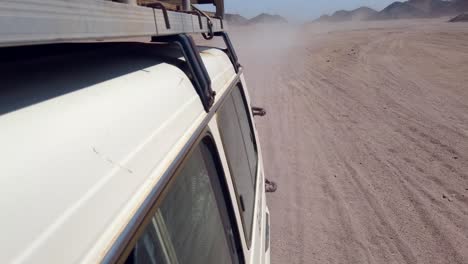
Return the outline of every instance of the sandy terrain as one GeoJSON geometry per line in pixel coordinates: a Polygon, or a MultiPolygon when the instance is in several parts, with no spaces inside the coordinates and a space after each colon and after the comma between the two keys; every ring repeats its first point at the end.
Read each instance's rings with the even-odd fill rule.
{"type": "Polygon", "coordinates": [[[251,28],[233,29],[233,39],[237,47],[255,105],[264,106],[268,112],[267,117],[257,119],[265,162],[267,176],[279,184],[278,192],[268,195],[272,219],[272,263],[468,263],[468,26],[446,23],[439,19],[344,25],[315,25],[302,32],[289,28],[272,30],[265,27],[256,32],[251,28]]]}

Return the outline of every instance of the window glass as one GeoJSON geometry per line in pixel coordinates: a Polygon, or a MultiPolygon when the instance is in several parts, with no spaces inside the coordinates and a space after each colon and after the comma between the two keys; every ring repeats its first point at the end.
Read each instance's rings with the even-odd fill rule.
{"type": "Polygon", "coordinates": [[[203,142],[192,153],[180,172],[171,183],[154,216],[135,246],[126,263],[132,264],[183,264],[238,263],[235,247],[232,236],[232,230],[229,223],[223,222],[223,210],[226,210],[226,204],[221,204],[215,188],[220,189],[218,175],[211,152],[203,142]]]}
{"type": "Polygon", "coordinates": [[[250,239],[252,228],[254,208],[256,174],[257,160],[257,153],[247,108],[245,104],[239,87],[236,87],[225,101],[218,113],[218,122],[221,136],[231,172],[237,192],[239,206],[242,212],[242,218],[244,225],[245,234],[248,241],[250,239]]]}
{"type": "Polygon", "coordinates": [[[237,115],[242,133],[244,143],[249,163],[253,185],[255,186],[257,165],[257,153],[253,132],[250,121],[250,116],[244,103],[243,97],[241,93],[240,86],[232,91],[232,96],[236,109],[237,115]]]}

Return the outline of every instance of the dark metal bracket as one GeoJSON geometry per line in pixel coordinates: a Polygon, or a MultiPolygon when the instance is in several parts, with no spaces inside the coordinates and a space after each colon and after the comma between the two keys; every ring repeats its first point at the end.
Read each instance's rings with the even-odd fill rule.
{"type": "Polygon", "coordinates": [[[209,30],[208,34],[204,33],[201,33],[204,39],[209,40],[213,39],[214,35],[213,28],[213,23],[210,16],[192,4],[191,6],[194,11],[195,12],[202,16],[203,16],[207,19],[207,23],[208,29],[209,30]]]}
{"type": "MultiPolygon", "coordinates": [[[[227,33],[223,31],[219,32],[213,32],[213,23],[210,16],[193,5],[192,4],[192,8],[199,16],[203,16],[207,18],[208,31],[210,31],[206,34],[207,33],[202,33],[203,38],[207,39],[205,40],[210,40],[214,38],[215,36],[219,36],[223,37],[226,47],[225,51],[229,57],[234,67],[236,73],[239,73],[240,65],[238,61],[238,58],[231,41],[228,34],[227,33]]],[[[221,27],[224,31],[224,25],[223,18],[218,16],[217,18],[220,20],[221,27]]]]}
{"type": "Polygon", "coordinates": [[[223,39],[227,48],[223,50],[226,52],[232,63],[236,72],[237,73],[238,73],[241,66],[238,60],[238,58],[234,48],[227,32],[221,31],[223,32],[216,32],[215,31],[214,36],[221,36],[223,39]]]}
{"type": "Polygon", "coordinates": [[[198,16],[198,18],[200,30],[203,30],[203,26],[202,19],[200,13],[196,12],[193,12],[194,14],[198,16]]]}
{"type": "Polygon", "coordinates": [[[213,30],[213,24],[211,20],[211,19],[208,18],[207,20],[208,30],[209,30],[208,34],[204,33],[201,33],[204,39],[209,40],[213,39],[214,35],[213,30]]]}
{"type": "Polygon", "coordinates": [[[204,64],[200,56],[198,49],[195,44],[191,36],[184,34],[178,34],[180,35],[163,36],[153,37],[151,42],[160,42],[173,43],[177,45],[182,52],[186,62],[189,70],[190,76],[189,76],[196,90],[199,95],[203,105],[206,112],[210,112],[209,111],[215,100],[216,93],[212,90],[211,85],[211,80],[204,64]]]}

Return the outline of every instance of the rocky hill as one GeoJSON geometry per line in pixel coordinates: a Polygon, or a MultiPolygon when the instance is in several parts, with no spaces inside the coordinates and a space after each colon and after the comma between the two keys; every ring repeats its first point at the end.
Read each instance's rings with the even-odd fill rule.
{"type": "Polygon", "coordinates": [[[425,14],[426,13],[412,5],[407,2],[394,2],[375,15],[372,19],[397,19],[414,18],[418,18],[426,16],[425,14]]]}
{"type": "Polygon", "coordinates": [[[246,18],[238,14],[226,14],[225,13],[224,18],[230,25],[238,25],[236,26],[243,25],[247,25],[249,22],[250,21],[246,18]]]}
{"type": "Polygon", "coordinates": [[[392,19],[425,18],[453,15],[468,11],[468,0],[409,0],[404,2],[395,2],[378,12],[372,9],[366,7],[362,7],[355,10],[349,11],[341,10],[336,12],[332,15],[324,15],[315,21],[337,22],[357,20],[373,20],[392,19]]]}
{"type": "Polygon", "coordinates": [[[456,12],[455,3],[454,1],[431,0],[409,0],[407,3],[420,10],[427,16],[434,17],[446,15],[455,13],[456,12]]]}
{"type": "Polygon", "coordinates": [[[370,18],[375,16],[378,12],[376,10],[366,7],[361,7],[354,10],[349,11],[343,10],[338,11],[331,15],[325,15],[320,17],[317,21],[326,22],[339,22],[355,20],[366,20],[370,18]]]}
{"type": "Polygon", "coordinates": [[[465,13],[461,14],[449,20],[449,22],[468,22],[468,13],[465,13]]]}
{"type": "Polygon", "coordinates": [[[270,23],[268,24],[275,23],[287,23],[287,20],[283,17],[279,15],[274,15],[263,13],[249,20],[250,25],[251,24],[264,23],[270,23]]]}

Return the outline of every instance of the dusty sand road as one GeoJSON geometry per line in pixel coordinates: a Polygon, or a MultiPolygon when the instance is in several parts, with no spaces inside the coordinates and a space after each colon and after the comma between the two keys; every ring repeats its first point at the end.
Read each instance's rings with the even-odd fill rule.
{"type": "Polygon", "coordinates": [[[259,32],[251,29],[233,30],[233,35],[247,77],[254,104],[268,108],[268,116],[257,120],[268,177],[278,182],[279,188],[277,192],[268,196],[272,219],[272,263],[468,263],[468,26],[445,23],[441,20],[409,21],[363,25],[309,26],[306,36],[288,28],[275,32],[265,29],[259,32]]]}

